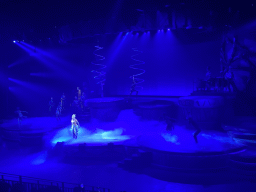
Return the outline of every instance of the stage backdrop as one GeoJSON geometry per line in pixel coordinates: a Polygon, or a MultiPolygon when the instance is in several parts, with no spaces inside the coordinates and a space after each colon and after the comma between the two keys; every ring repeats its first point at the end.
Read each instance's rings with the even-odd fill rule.
{"type": "Polygon", "coordinates": [[[144,53],[142,53],[135,58],[146,63],[137,67],[143,69],[144,69],[146,73],[138,77],[146,80],[141,85],[144,89],[138,89],[140,95],[188,96],[193,90],[193,81],[198,78],[205,79],[206,67],[211,65],[213,74],[218,77],[220,69],[219,61],[220,49],[220,43],[218,40],[200,41],[200,39],[189,42],[183,42],[170,31],[162,32],[161,31],[154,34],[146,33],[142,35],[129,35],[121,37],[120,43],[118,45],[111,47],[110,51],[106,57],[108,68],[106,87],[109,94],[119,94],[124,95],[129,94],[131,82],[133,81],[128,77],[141,72],[138,70],[130,69],[129,66],[135,62],[131,58],[131,56],[137,53],[131,49],[136,48],[144,53]]]}
{"type": "Polygon", "coordinates": [[[23,108],[31,112],[31,114],[37,114],[47,110],[50,97],[54,97],[57,105],[63,92],[67,95],[69,102],[74,98],[75,92],[77,86],[82,87],[84,82],[89,92],[93,92],[97,95],[99,87],[96,82],[91,71],[98,68],[92,65],[90,61],[95,61],[95,57],[93,53],[97,44],[104,48],[96,53],[105,56],[106,73],[105,92],[105,96],[122,95],[128,95],[132,81],[129,77],[141,72],[128,67],[135,62],[130,57],[136,53],[131,48],[136,48],[143,52],[135,58],[146,63],[137,67],[142,69],[146,72],[139,77],[146,80],[141,84],[142,88],[138,89],[140,95],[167,96],[188,96],[193,90],[193,81],[198,78],[205,79],[206,66],[211,66],[213,75],[218,76],[220,68],[219,60],[220,56],[220,41],[216,38],[200,38],[200,35],[178,35],[170,31],[158,31],[154,33],[148,32],[138,34],[134,33],[126,33],[89,37],[73,41],[66,44],[56,44],[48,40],[40,43],[26,42],[15,44],[11,42],[7,45],[1,47],[4,56],[3,60],[5,65],[3,72],[2,80],[4,89],[2,97],[2,101],[9,101],[3,104],[2,109],[7,109],[11,112],[18,106],[23,108]]]}

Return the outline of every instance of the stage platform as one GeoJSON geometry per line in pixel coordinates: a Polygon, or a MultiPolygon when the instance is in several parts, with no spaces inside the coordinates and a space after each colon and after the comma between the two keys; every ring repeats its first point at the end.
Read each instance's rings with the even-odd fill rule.
{"type": "Polygon", "coordinates": [[[187,174],[195,173],[200,174],[210,174],[209,179],[212,177],[212,173],[228,173],[235,172],[239,177],[243,175],[252,179],[256,171],[255,167],[256,157],[250,150],[246,144],[242,139],[234,137],[229,130],[221,132],[216,130],[203,130],[198,136],[198,143],[195,143],[193,136],[194,130],[187,129],[185,125],[176,123],[173,131],[166,131],[166,122],[157,120],[147,120],[135,114],[133,109],[121,110],[115,122],[105,122],[92,118],[90,122],[80,122],[81,126],[78,135],[78,139],[73,139],[71,129],[70,116],[63,117],[58,122],[55,117],[48,117],[28,118],[23,121],[21,126],[19,127],[16,120],[5,121],[1,125],[2,136],[4,140],[9,142],[14,141],[26,146],[35,147],[40,144],[48,150],[48,158],[56,158],[60,161],[71,164],[77,164],[86,165],[89,161],[98,162],[110,162],[118,163],[119,166],[127,170],[138,170],[153,177],[158,177],[160,171],[168,172],[167,176],[173,172],[177,172],[187,174]],[[39,140],[43,142],[35,142],[39,140]]]}

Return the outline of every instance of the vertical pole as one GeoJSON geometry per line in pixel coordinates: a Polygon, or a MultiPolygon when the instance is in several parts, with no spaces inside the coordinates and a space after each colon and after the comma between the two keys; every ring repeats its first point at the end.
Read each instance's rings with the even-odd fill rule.
{"type": "Polygon", "coordinates": [[[4,181],[4,175],[1,175],[2,181],[4,181]]]}
{"type": "Polygon", "coordinates": [[[19,182],[22,183],[22,176],[19,176],[19,182]]]}

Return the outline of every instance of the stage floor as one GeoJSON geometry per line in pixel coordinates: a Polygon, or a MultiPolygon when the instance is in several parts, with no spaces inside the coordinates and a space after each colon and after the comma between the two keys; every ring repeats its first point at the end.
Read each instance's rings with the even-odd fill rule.
{"type": "Polygon", "coordinates": [[[60,122],[54,117],[40,117],[23,119],[22,126],[19,127],[16,119],[6,121],[0,126],[3,128],[13,130],[19,130],[23,132],[30,132],[31,134],[39,132],[45,133],[43,137],[45,145],[54,147],[57,142],[63,142],[67,145],[77,145],[86,143],[86,145],[106,145],[109,143],[131,146],[141,146],[158,150],[173,152],[195,153],[196,152],[220,152],[243,146],[240,141],[236,139],[234,139],[227,133],[215,131],[202,131],[198,136],[198,144],[195,143],[193,136],[194,130],[188,130],[183,126],[176,124],[174,131],[166,131],[166,123],[163,121],[156,121],[142,120],[132,112],[134,110],[122,110],[115,122],[101,122],[92,118],[90,122],[80,122],[81,127],[79,128],[78,139],[73,139],[71,129],[70,116],[61,117],[60,122]]]}
{"type": "MultiPolygon", "coordinates": [[[[45,133],[43,139],[46,148],[32,152],[27,148],[23,148],[18,150],[10,150],[4,140],[2,143],[0,165],[0,172],[4,172],[42,178],[93,185],[107,187],[116,192],[124,190],[137,192],[138,191],[186,191],[250,191],[255,188],[255,183],[249,183],[244,181],[240,181],[235,183],[221,183],[217,185],[204,185],[203,182],[197,181],[201,184],[184,184],[184,178],[178,181],[168,175],[173,173],[168,172],[166,179],[154,178],[155,172],[151,177],[152,168],[145,169],[148,174],[139,174],[126,171],[117,167],[117,162],[92,161],[82,165],[76,164],[67,164],[49,156],[49,149],[53,149],[58,142],[62,142],[71,147],[86,143],[86,145],[96,146],[105,146],[109,143],[114,143],[114,145],[121,145],[135,147],[144,147],[159,151],[170,153],[185,153],[187,154],[220,152],[242,146],[240,140],[234,139],[228,134],[214,131],[202,131],[198,136],[198,144],[196,144],[193,138],[193,130],[187,130],[184,126],[176,125],[174,131],[167,133],[165,122],[157,121],[146,121],[135,115],[132,110],[122,110],[116,121],[107,123],[98,121],[93,119],[89,122],[81,122],[81,127],[77,141],[72,138],[70,122],[71,116],[62,117],[60,122],[53,117],[28,118],[24,120],[22,128],[17,126],[17,120],[6,121],[0,126],[9,129],[20,129],[24,131],[41,131],[45,133]]],[[[196,178],[195,174],[190,173],[185,176],[189,178],[196,178]]],[[[178,178],[183,178],[183,173],[178,173],[182,175],[178,178]]],[[[226,177],[232,177],[229,173],[226,177]]],[[[30,146],[33,147],[33,142],[30,146]]]]}

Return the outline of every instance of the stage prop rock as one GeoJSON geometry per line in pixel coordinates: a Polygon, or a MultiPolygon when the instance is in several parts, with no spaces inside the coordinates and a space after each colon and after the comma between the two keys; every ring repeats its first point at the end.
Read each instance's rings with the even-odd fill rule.
{"type": "Polygon", "coordinates": [[[124,104],[124,99],[122,98],[93,98],[95,99],[91,99],[87,100],[88,107],[90,107],[91,115],[92,118],[95,118],[105,122],[109,122],[114,121],[116,120],[122,108],[123,102],[124,104]]]}
{"type": "MultiPolygon", "coordinates": [[[[224,101],[223,97],[219,96],[190,96],[188,97],[183,97],[179,98],[179,105],[182,112],[183,113],[180,113],[181,117],[180,119],[184,121],[190,115],[192,118],[198,125],[202,130],[222,130],[221,125],[223,106],[224,108],[224,101]]],[[[189,129],[196,129],[190,125],[189,124],[186,120],[186,124],[189,129]]]]}

